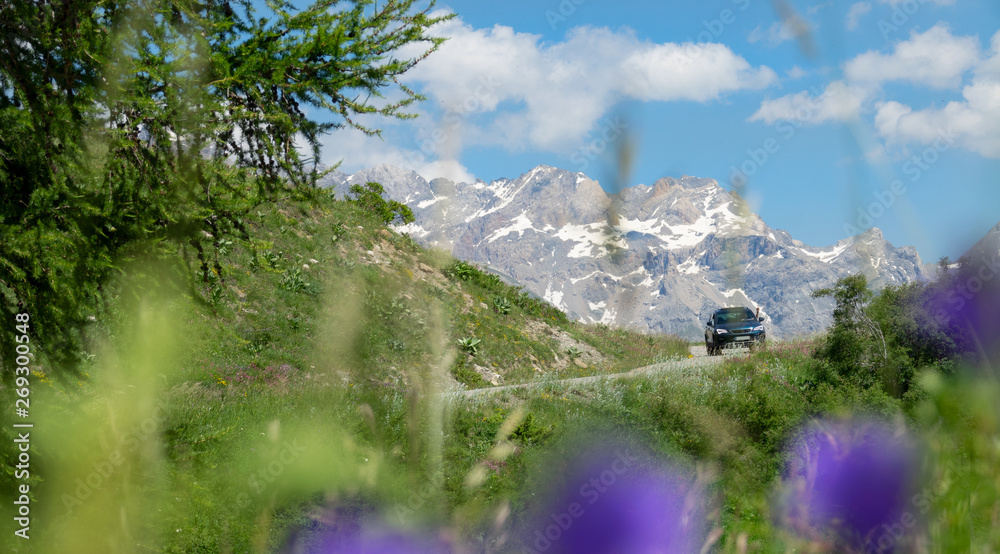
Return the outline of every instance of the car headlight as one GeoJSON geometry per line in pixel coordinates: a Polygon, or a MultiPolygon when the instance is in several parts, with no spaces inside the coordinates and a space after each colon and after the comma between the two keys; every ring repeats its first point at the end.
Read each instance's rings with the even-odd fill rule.
{"type": "Polygon", "coordinates": [[[755,327],[754,326],[753,331],[764,331],[764,327],[763,325],[759,325],[755,327]]]}
{"type": "Polygon", "coordinates": [[[728,333],[728,331],[724,329],[717,329],[714,331],[718,334],[724,334],[728,333]]]}

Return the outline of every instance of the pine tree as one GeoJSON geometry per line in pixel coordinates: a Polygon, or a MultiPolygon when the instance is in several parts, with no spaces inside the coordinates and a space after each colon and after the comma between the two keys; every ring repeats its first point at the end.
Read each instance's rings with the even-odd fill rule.
{"type": "MultiPolygon", "coordinates": [[[[286,196],[310,196],[318,178],[319,138],[343,126],[378,135],[365,121],[366,114],[410,119],[412,104],[424,98],[398,80],[444,41],[428,34],[431,26],[451,16],[433,14],[434,1],[418,10],[414,1],[318,1],[299,11],[289,0],[270,0],[264,13],[248,0],[11,0],[0,4],[0,317],[7,326],[17,313],[29,313],[35,339],[56,372],[73,372],[84,347],[87,318],[100,310],[105,285],[112,273],[151,248],[161,255],[197,259],[195,272],[206,280],[215,262],[215,246],[225,237],[246,236],[242,218],[252,207],[286,196]],[[384,100],[390,90],[397,101],[384,100]]],[[[12,360],[12,333],[0,333],[0,365],[12,360]]]]}

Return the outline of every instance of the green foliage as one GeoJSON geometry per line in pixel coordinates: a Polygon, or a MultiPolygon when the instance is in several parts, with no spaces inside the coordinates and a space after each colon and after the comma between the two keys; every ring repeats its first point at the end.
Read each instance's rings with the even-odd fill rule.
{"type": "Polygon", "coordinates": [[[932,367],[948,373],[958,359],[974,360],[976,356],[966,328],[956,327],[940,317],[938,305],[954,284],[946,272],[940,272],[936,282],[886,286],[876,294],[868,290],[864,277],[858,275],[839,280],[835,289],[816,291],[814,295],[833,295],[838,302],[834,314],[834,324],[828,333],[824,346],[817,354],[828,361],[836,374],[864,387],[879,385],[892,396],[901,398],[907,395],[919,370],[932,367]]]}
{"type": "Polygon", "coordinates": [[[493,300],[493,305],[494,309],[497,313],[502,315],[506,315],[510,314],[512,308],[512,304],[506,297],[502,296],[496,296],[493,300]]]}
{"type": "Polygon", "coordinates": [[[868,305],[873,295],[868,288],[866,277],[862,274],[856,274],[838,280],[834,288],[817,290],[812,293],[813,297],[833,296],[837,304],[833,313],[833,322],[820,355],[829,361],[838,374],[863,386],[868,387],[879,384],[882,374],[889,362],[888,351],[881,325],[868,315],[868,305]]]}
{"type": "Polygon", "coordinates": [[[482,342],[480,339],[473,337],[466,337],[458,340],[458,345],[462,351],[472,356],[476,356],[478,354],[479,346],[482,342]]]}
{"type": "Polygon", "coordinates": [[[471,368],[464,358],[460,358],[451,370],[452,376],[459,382],[471,389],[487,387],[491,385],[482,376],[471,368]]]}
{"type": "Polygon", "coordinates": [[[1000,412],[996,408],[996,400],[1000,395],[1000,387],[995,379],[975,378],[966,372],[950,376],[930,370],[919,373],[914,387],[923,390],[923,399],[916,405],[914,420],[921,429],[923,439],[928,448],[928,482],[934,484],[930,496],[934,517],[928,518],[933,547],[942,552],[973,551],[996,551],[1000,544],[1000,530],[996,525],[1000,512],[1000,431],[1000,412]]]}
{"type": "Polygon", "coordinates": [[[421,252],[422,248],[418,242],[407,233],[398,234],[397,242],[401,249],[413,253],[421,252]]]}
{"type": "Polygon", "coordinates": [[[302,270],[298,268],[292,268],[282,274],[279,283],[280,288],[293,293],[302,293],[314,295],[319,292],[316,284],[303,278],[302,270]]]}
{"type": "Polygon", "coordinates": [[[457,280],[470,283],[481,288],[488,293],[513,299],[511,303],[519,308],[527,315],[557,322],[563,324],[569,323],[565,313],[544,301],[534,297],[521,288],[508,285],[501,280],[499,276],[488,272],[470,263],[455,259],[445,270],[446,274],[457,280]]]}
{"type": "Polygon", "coordinates": [[[351,201],[372,215],[381,223],[385,225],[394,224],[407,224],[413,222],[415,218],[410,208],[404,204],[395,200],[387,200],[383,197],[385,192],[381,184],[373,182],[368,182],[363,186],[355,184],[350,187],[351,201]]]}
{"type": "Polygon", "coordinates": [[[222,287],[217,284],[212,284],[209,289],[210,303],[214,306],[219,304],[222,299],[224,291],[223,291],[222,287]]]}
{"type": "Polygon", "coordinates": [[[546,426],[541,425],[532,413],[528,413],[520,424],[514,430],[510,435],[525,445],[540,444],[545,443],[553,434],[555,424],[546,426]]]}
{"type": "Polygon", "coordinates": [[[332,233],[331,238],[332,242],[336,242],[344,237],[347,231],[342,222],[337,221],[331,225],[332,233]]]}
{"type": "Polygon", "coordinates": [[[462,281],[469,281],[478,275],[477,268],[471,264],[458,260],[456,260],[447,271],[452,277],[462,281]]]}
{"type": "Polygon", "coordinates": [[[274,252],[268,249],[261,253],[261,257],[268,266],[272,269],[277,270],[282,260],[283,252],[274,252]]]}
{"type": "MultiPolygon", "coordinates": [[[[42,353],[59,375],[74,372],[87,345],[86,321],[106,309],[108,279],[135,260],[172,260],[188,266],[188,280],[198,275],[206,284],[212,271],[225,280],[219,257],[248,237],[247,216],[278,197],[314,197],[320,136],[345,125],[373,135],[380,131],[357,122],[358,114],[413,118],[412,103],[422,98],[397,80],[444,40],[427,35],[429,27],[449,17],[430,17],[433,1],[417,10],[413,0],[384,3],[362,0],[346,5],[323,1],[299,8],[288,0],[260,3],[226,0],[204,3],[181,0],[137,0],[52,3],[15,0],[0,4],[0,220],[0,317],[9,321],[16,312],[30,313],[42,353]],[[299,151],[299,140],[311,145],[310,157],[299,151]],[[398,56],[400,49],[414,46],[413,57],[398,56]],[[387,90],[399,100],[384,101],[387,90]]],[[[5,364],[10,358],[10,334],[3,334],[0,351],[5,364]]]]}

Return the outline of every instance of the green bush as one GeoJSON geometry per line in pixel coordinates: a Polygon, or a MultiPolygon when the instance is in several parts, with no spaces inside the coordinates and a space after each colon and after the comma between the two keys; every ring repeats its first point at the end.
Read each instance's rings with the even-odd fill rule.
{"type": "Polygon", "coordinates": [[[922,368],[939,366],[947,372],[959,358],[974,359],[975,355],[968,343],[967,330],[950,328],[936,314],[936,306],[950,282],[947,274],[941,273],[938,282],[888,285],[876,294],[868,289],[866,278],[862,275],[854,275],[839,280],[834,288],[815,291],[813,296],[833,296],[837,303],[834,313],[834,322],[816,355],[829,363],[834,374],[862,388],[879,386],[895,398],[903,398],[912,387],[916,373],[922,368]]]}
{"type": "Polygon", "coordinates": [[[485,290],[486,292],[513,299],[511,303],[519,307],[527,315],[562,323],[568,323],[568,318],[564,312],[541,299],[535,298],[523,290],[523,287],[514,287],[503,282],[499,277],[465,261],[456,260],[445,269],[445,274],[456,280],[470,283],[485,290]]]}
{"type": "Polygon", "coordinates": [[[509,315],[512,309],[512,304],[506,297],[502,296],[496,296],[493,301],[493,305],[496,312],[502,315],[509,315]]]}
{"type": "Polygon", "coordinates": [[[479,345],[482,341],[480,339],[473,337],[467,337],[458,340],[459,347],[463,352],[475,357],[478,353],[479,345]]]}
{"type": "Polygon", "coordinates": [[[355,204],[374,216],[379,222],[385,225],[394,224],[408,224],[415,220],[414,215],[409,207],[396,200],[387,200],[383,197],[385,193],[384,187],[380,183],[368,182],[364,186],[357,184],[351,185],[349,201],[355,204]]]}
{"type": "Polygon", "coordinates": [[[546,426],[540,425],[532,413],[528,413],[520,424],[516,427],[512,433],[512,437],[526,445],[537,444],[543,444],[552,436],[555,425],[550,425],[546,426]]]}
{"type": "Polygon", "coordinates": [[[833,296],[837,304],[833,313],[833,324],[820,351],[820,355],[829,361],[839,375],[864,387],[869,387],[879,383],[881,374],[888,362],[888,352],[883,331],[879,323],[869,316],[868,307],[873,295],[867,285],[867,278],[862,274],[856,274],[838,280],[834,288],[813,291],[812,297],[833,296]]]}

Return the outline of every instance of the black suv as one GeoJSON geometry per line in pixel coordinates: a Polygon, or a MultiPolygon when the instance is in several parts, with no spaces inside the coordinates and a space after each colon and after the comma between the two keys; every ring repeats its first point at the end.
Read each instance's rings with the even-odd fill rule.
{"type": "Polygon", "coordinates": [[[753,311],[744,307],[729,307],[715,310],[706,325],[705,336],[706,347],[709,355],[720,355],[722,348],[733,345],[742,345],[751,346],[762,343],[766,338],[765,328],[761,323],[766,319],[762,316],[758,317],[753,311]]]}

